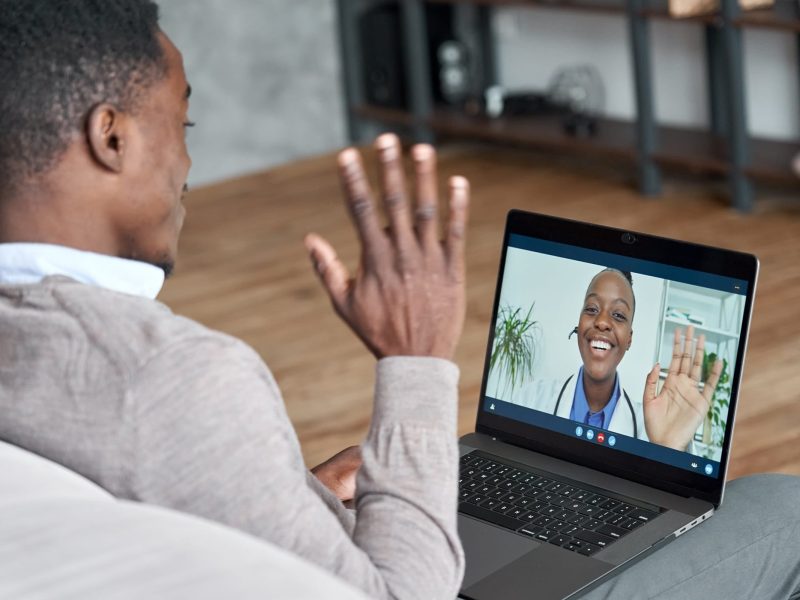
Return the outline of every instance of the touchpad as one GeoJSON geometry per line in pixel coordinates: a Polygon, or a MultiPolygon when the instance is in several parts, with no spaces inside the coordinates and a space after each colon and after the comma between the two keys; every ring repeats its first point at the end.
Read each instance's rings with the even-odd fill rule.
{"type": "Polygon", "coordinates": [[[540,544],[535,541],[478,521],[469,517],[458,514],[458,525],[459,533],[466,554],[466,568],[463,585],[465,588],[512,562],[526,553],[537,548],[540,544]]]}

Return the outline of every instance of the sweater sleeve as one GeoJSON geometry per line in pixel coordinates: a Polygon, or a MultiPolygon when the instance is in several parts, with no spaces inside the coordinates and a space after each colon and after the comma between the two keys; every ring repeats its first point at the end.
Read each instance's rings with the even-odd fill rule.
{"type": "Polygon", "coordinates": [[[465,563],[456,528],[457,463],[456,416],[458,371],[454,364],[440,359],[401,357],[383,359],[378,362],[373,420],[363,448],[363,466],[357,478],[355,519],[333,507],[305,468],[298,441],[285,410],[281,395],[265,364],[251,348],[232,338],[216,334],[175,342],[143,363],[129,389],[128,400],[134,409],[132,487],[137,499],[205,517],[256,535],[317,564],[377,598],[452,598],[457,594],[465,563]]]}

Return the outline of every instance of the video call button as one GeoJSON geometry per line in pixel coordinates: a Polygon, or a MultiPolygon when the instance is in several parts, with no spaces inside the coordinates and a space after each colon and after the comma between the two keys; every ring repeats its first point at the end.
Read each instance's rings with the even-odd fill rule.
{"type": "Polygon", "coordinates": [[[615,446],[616,442],[616,440],[615,436],[611,435],[610,435],[608,439],[608,443],[611,447],[615,446]]]}
{"type": "Polygon", "coordinates": [[[589,429],[586,433],[586,437],[588,440],[592,440],[594,438],[594,434],[593,430],[589,429]]]}
{"type": "Polygon", "coordinates": [[[581,426],[577,426],[575,430],[575,434],[579,437],[582,437],[583,435],[583,429],[581,426]]]}

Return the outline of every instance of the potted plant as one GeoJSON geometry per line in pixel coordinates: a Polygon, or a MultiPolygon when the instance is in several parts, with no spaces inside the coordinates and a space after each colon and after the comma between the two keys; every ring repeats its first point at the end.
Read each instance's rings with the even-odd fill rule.
{"type": "Polygon", "coordinates": [[[496,382],[493,398],[507,398],[527,379],[531,377],[536,356],[536,339],[534,334],[538,331],[538,321],[533,320],[532,316],[535,302],[523,315],[521,307],[502,305],[499,311],[495,326],[493,345],[489,368],[490,376],[496,373],[496,382]]]}
{"type": "MultiPolygon", "coordinates": [[[[704,423],[702,440],[705,445],[721,446],[724,439],[726,423],[727,419],[723,417],[722,411],[729,406],[730,394],[731,390],[727,359],[723,359],[723,367],[704,423]]],[[[704,356],[702,372],[702,380],[706,381],[713,365],[718,358],[717,353],[710,353],[704,356]]]]}

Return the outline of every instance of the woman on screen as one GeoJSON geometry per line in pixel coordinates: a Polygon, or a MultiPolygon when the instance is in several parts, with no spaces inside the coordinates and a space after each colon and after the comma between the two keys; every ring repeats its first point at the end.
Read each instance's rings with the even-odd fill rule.
{"type": "Polygon", "coordinates": [[[594,276],[586,292],[578,324],[569,335],[576,335],[582,363],[578,370],[563,381],[536,380],[524,392],[524,405],[587,425],[685,451],[693,451],[689,446],[696,431],[706,414],[721,371],[721,362],[717,361],[712,369],[702,393],[699,389],[703,363],[705,339],[701,334],[692,353],[693,326],[686,331],[687,344],[683,343],[682,330],[676,330],[672,358],[667,378],[659,392],[658,385],[660,366],[657,362],[647,376],[642,404],[634,403],[624,389],[617,368],[632,344],[635,300],[630,273],[608,268],[594,276]]]}

